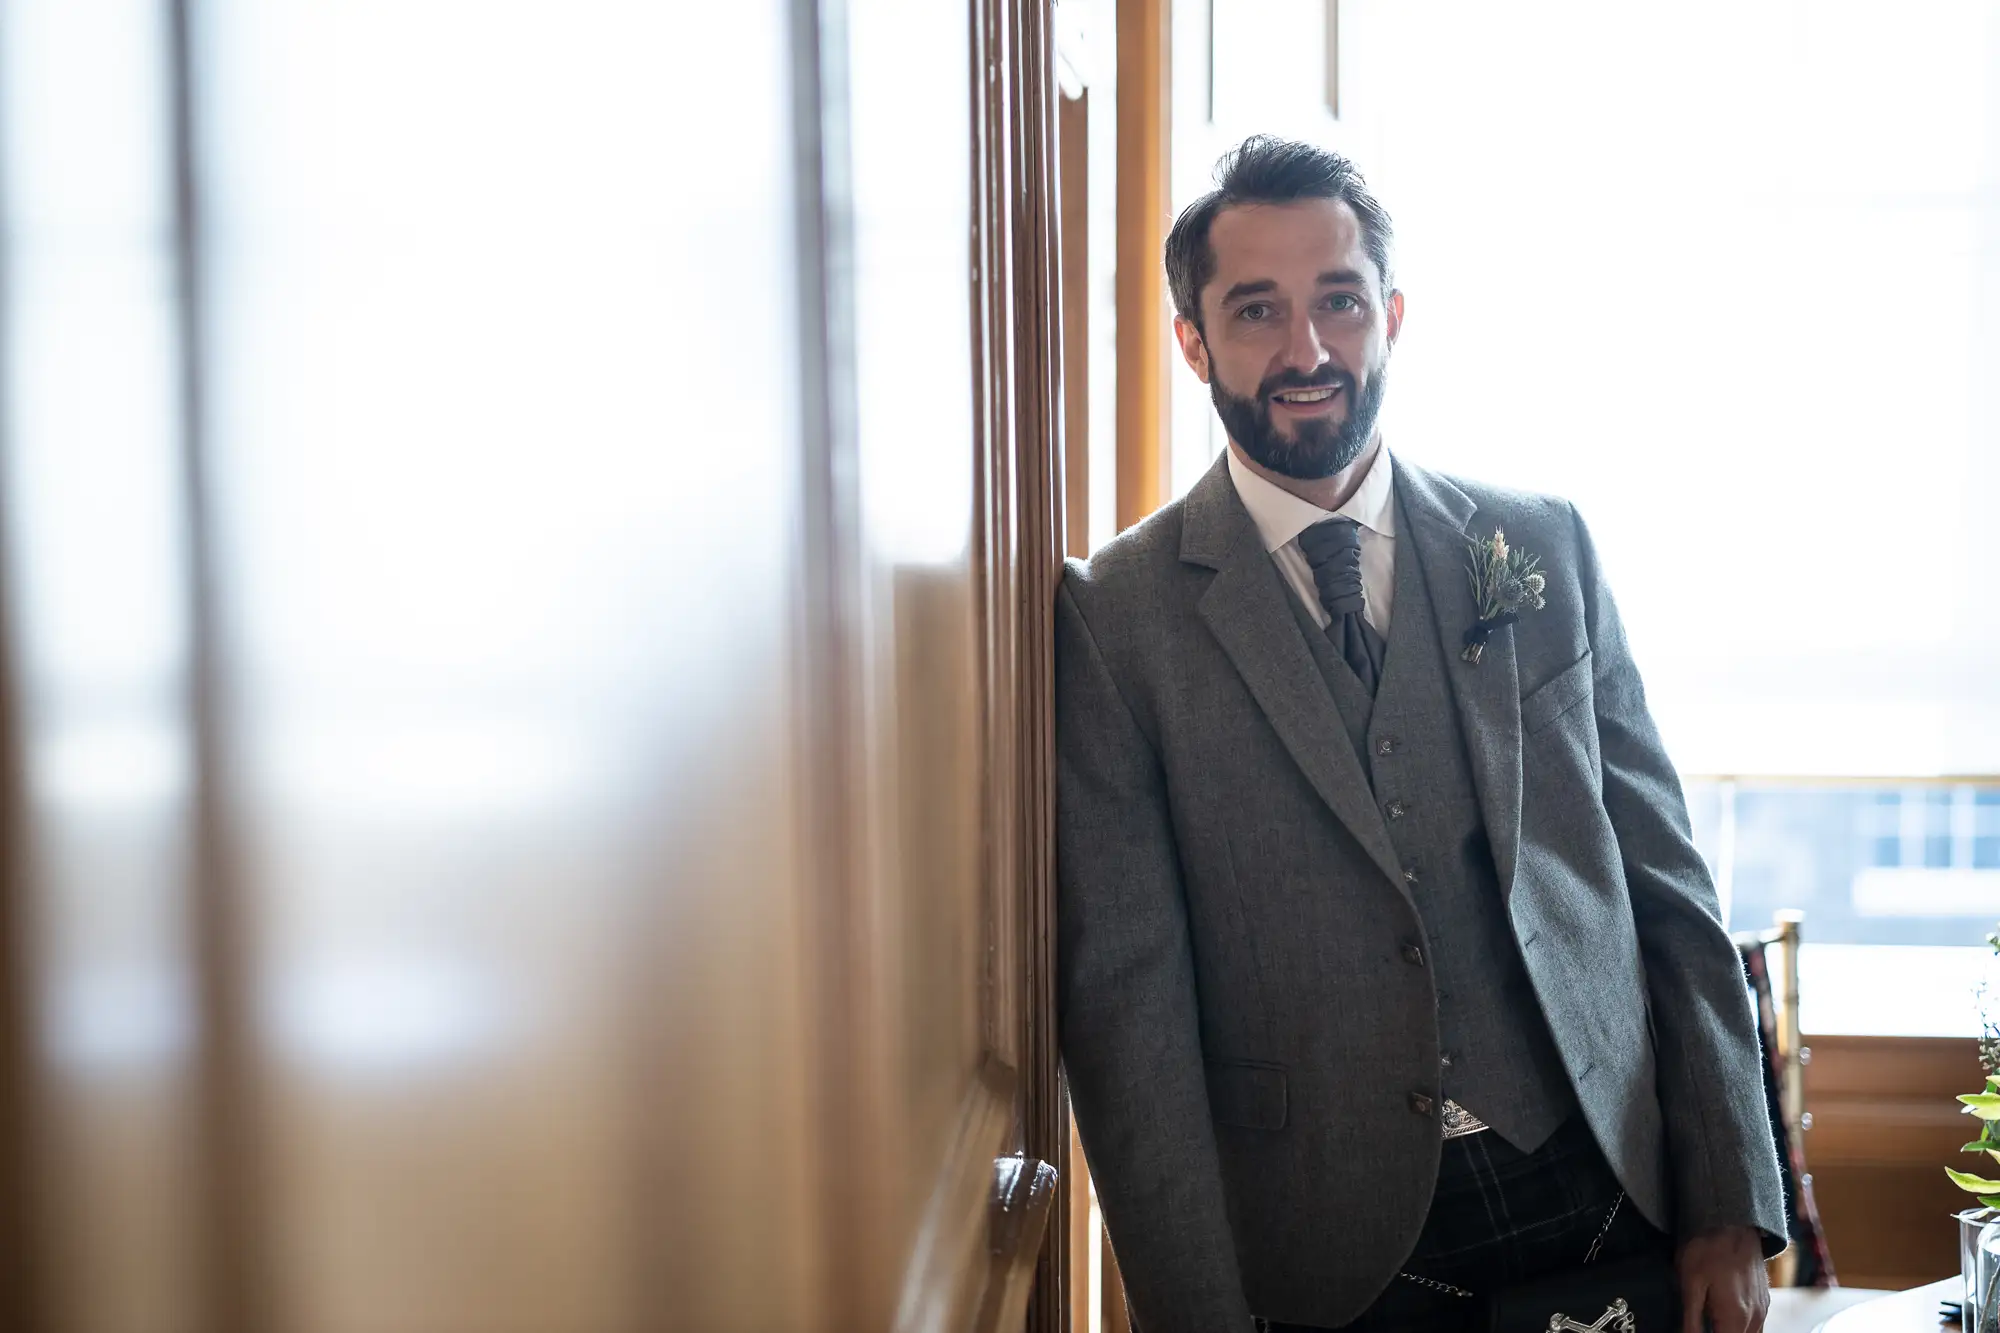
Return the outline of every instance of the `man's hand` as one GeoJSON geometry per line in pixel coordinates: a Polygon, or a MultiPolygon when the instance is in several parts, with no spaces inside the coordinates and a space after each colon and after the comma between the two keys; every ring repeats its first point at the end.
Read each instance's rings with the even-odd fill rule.
{"type": "Polygon", "coordinates": [[[1761,1333],[1769,1307],[1769,1289],[1759,1233],[1752,1227],[1729,1227],[1697,1235],[1681,1243],[1676,1259],[1684,1303],[1683,1333],[1702,1333],[1704,1312],[1714,1333],[1761,1333]]]}

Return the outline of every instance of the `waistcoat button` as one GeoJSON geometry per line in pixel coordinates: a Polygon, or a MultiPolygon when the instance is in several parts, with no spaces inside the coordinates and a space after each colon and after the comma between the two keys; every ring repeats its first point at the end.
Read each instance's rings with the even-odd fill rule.
{"type": "Polygon", "coordinates": [[[1413,966],[1422,966],[1424,960],[1421,948],[1414,944],[1405,944],[1402,949],[1402,956],[1405,962],[1413,966]]]}
{"type": "Polygon", "coordinates": [[[1395,753],[1398,744],[1393,738],[1383,738],[1377,742],[1377,754],[1386,756],[1395,753]]]}
{"type": "Polygon", "coordinates": [[[1430,1116],[1434,1109],[1434,1103],[1431,1097],[1422,1093],[1411,1093],[1409,1100],[1410,1108],[1416,1114],[1423,1116],[1430,1116]]]}
{"type": "Polygon", "coordinates": [[[1391,819],[1400,819],[1406,814],[1406,805],[1399,800],[1391,800],[1385,807],[1387,816],[1391,819]]]}

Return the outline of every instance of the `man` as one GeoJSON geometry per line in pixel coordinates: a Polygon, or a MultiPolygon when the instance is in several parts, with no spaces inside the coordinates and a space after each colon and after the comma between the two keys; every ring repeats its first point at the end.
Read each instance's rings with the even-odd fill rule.
{"type": "Polygon", "coordinates": [[[1137,1322],[1146,1333],[1301,1328],[1464,1330],[1481,1295],[1600,1261],[1674,1247],[1689,1332],[1758,1333],[1768,1301],[1762,1260],[1785,1243],[1782,1196],[1744,981],[1586,530],[1567,502],[1449,478],[1388,452],[1374,426],[1406,304],[1390,276],[1391,221],[1345,158],[1306,145],[1255,137],[1222,160],[1216,189],[1180,215],[1165,248],[1181,350],[1227,427],[1227,453],[1187,495],[1068,571],[1057,602],[1061,1038],[1078,1121],[1137,1322]],[[1475,545],[1502,561],[1497,601],[1473,594],[1475,545]]]}

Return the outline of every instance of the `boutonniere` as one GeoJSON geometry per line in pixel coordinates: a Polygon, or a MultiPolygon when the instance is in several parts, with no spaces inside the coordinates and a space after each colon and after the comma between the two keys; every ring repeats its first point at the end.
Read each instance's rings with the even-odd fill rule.
{"type": "Polygon", "coordinates": [[[1496,528],[1490,539],[1471,539],[1469,575],[1479,619],[1463,634],[1462,660],[1477,666],[1489,637],[1498,629],[1516,622],[1522,610],[1545,608],[1545,576],[1539,571],[1541,558],[1508,546],[1502,530],[1496,528]]]}

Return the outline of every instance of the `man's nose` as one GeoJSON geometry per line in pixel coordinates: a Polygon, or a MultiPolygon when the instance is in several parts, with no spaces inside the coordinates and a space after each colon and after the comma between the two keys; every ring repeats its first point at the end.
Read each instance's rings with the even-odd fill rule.
{"type": "Polygon", "coordinates": [[[1311,318],[1305,314],[1293,318],[1289,325],[1284,359],[1287,368],[1310,373],[1331,360],[1331,354],[1311,318]]]}

